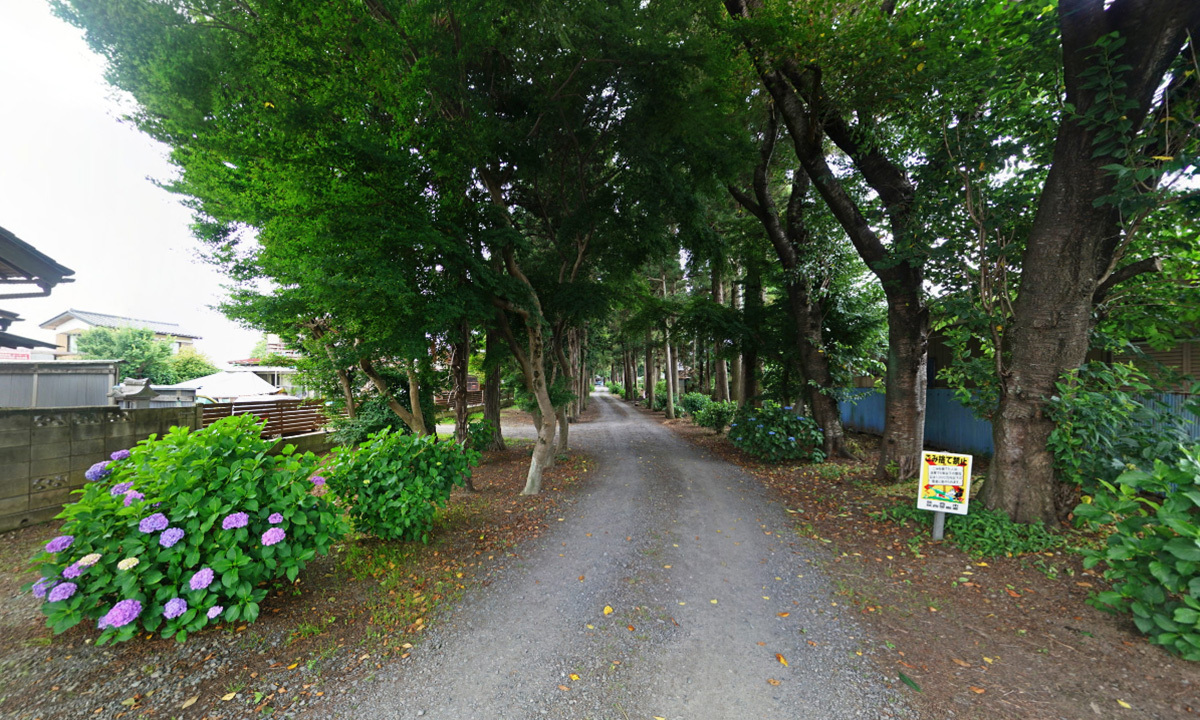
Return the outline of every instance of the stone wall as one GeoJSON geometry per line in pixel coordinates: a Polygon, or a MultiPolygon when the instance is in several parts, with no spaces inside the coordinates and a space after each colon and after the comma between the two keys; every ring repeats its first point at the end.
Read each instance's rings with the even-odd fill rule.
{"type": "Polygon", "coordinates": [[[0,532],[52,519],[70,498],[70,491],[85,484],[84,472],[94,463],[107,459],[111,452],[131,447],[151,434],[163,435],[173,426],[200,427],[200,407],[125,410],[115,407],[78,407],[70,408],[0,409],[0,532]]]}

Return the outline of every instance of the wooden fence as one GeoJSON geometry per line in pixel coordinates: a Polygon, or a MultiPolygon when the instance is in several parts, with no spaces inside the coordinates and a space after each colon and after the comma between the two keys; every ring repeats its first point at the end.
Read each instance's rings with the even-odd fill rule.
{"type": "Polygon", "coordinates": [[[324,428],[329,422],[323,404],[294,400],[212,404],[202,406],[202,427],[206,427],[222,418],[235,415],[252,414],[267,422],[263,431],[263,437],[289,437],[309,433],[324,428]]]}

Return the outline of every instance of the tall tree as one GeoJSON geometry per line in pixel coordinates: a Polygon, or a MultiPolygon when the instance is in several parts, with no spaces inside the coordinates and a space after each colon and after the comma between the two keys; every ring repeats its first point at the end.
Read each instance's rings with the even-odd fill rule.
{"type": "Polygon", "coordinates": [[[1000,405],[994,421],[995,459],[982,498],[987,506],[1002,510],[1015,520],[1055,522],[1063,509],[1047,441],[1054,425],[1043,410],[1056,380],[1084,362],[1097,306],[1114,287],[1158,266],[1152,261],[1128,261],[1126,251],[1146,213],[1159,204],[1143,202],[1164,172],[1181,171],[1175,155],[1193,156],[1195,145],[1192,129],[1178,122],[1182,114],[1194,128],[1197,94],[1195,40],[1200,34],[1200,3],[1182,0],[1061,0],[1058,7],[1065,107],[1054,145],[1053,162],[1037,203],[1037,210],[1022,258],[1022,274],[1005,340],[1013,348],[1000,376],[1000,405]]]}

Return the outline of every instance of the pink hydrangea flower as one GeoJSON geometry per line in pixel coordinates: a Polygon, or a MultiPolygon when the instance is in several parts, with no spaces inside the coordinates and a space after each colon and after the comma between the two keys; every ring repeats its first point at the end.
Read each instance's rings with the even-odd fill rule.
{"type": "Polygon", "coordinates": [[[278,543],[285,539],[286,535],[285,531],[281,528],[273,527],[263,533],[261,540],[264,546],[270,546],[278,543]]]}

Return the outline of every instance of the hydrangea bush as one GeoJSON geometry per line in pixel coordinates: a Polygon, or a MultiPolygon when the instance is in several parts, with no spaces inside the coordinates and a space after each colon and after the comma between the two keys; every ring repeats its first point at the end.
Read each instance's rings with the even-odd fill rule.
{"type": "Polygon", "coordinates": [[[207,625],[225,621],[254,622],[269,581],[284,578],[294,580],[308,561],[327,550],[348,529],[338,510],[320,494],[321,487],[310,478],[318,460],[312,453],[296,454],[289,446],[279,455],[266,454],[272,443],[260,437],[261,425],[251,414],[225,418],[198,432],[176,427],[160,439],[153,436],[130,450],[114,452],[111,460],[92,467],[78,501],[65,507],[58,517],[66,519],[60,532],[35,558],[44,576],[30,587],[41,600],[49,625],[57,634],[84,621],[94,621],[102,632],[96,644],[129,639],[142,630],[182,640],[207,625]]]}
{"type": "Polygon", "coordinates": [[[445,506],[454,485],[463,485],[481,454],[451,441],[438,441],[435,437],[403,435],[386,430],[369,435],[369,440],[356,448],[338,448],[326,473],[328,484],[346,505],[356,529],[386,540],[413,540],[428,541],[437,507],[445,506]]]}
{"type": "Polygon", "coordinates": [[[697,392],[691,392],[683,395],[679,398],[679,408],[686,414],[694,417],[699,411],[714,401],[706,394],[697,392]]]}
{"type": "Polygon", "coordinates": [[[746,407],[741,409],[730,424],[729,437],[735,446],[751,455],[769,462],[793,461],[806,462],[824,462],[823,430],[810,418],[795,414],[792,406],[783,406],[771,401],[766,401],[761,408],[746,407]]]}

